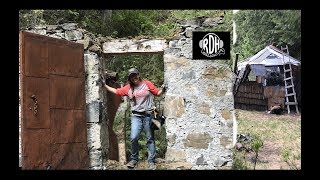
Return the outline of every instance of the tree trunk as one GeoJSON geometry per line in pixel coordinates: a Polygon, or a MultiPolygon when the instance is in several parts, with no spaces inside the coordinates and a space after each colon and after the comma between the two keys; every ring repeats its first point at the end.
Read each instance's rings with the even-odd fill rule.
{"type": "Polygon", "coordinates": [[[112,10],[103,10],[103,23],[102,21],[104,28],[105,26],[105,30],[108,32],[106,33],[110,33],[112,28],[111,29],[111,24],[112,10]]]}
{"type": "Polygon", "coordinates": [[[112,10],[104,10],[103,13],[103,22],[106,24],[110,22],[111,20],[112,14],[112,10]]]}

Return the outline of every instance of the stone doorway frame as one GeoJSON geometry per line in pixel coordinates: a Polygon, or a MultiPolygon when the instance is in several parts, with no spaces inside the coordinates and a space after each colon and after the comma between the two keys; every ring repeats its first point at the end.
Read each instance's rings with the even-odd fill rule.
{"type": "MultiPolygon", "coordinates": [[[[103,43],[102,50],[103,48],[102,55],[102,59],[101,63],[102,67],[105,68],[105,65],[106,59],[110,58],[112,56],[122,56],[139,55],[143,56],[144,55],[153,55],[151,54],[158,55],[156,54],[161,55],[164,59],[164,52],[167,47],[168,49],[168,44],[165,42],[168,40],[162,39],[123,39],[121,40],[117,39],[107,42],[103,43]]],[[[126,161],[126,157],[124,160],[120,159],[121,155],[120,154],[119,149],[116,149],[118,152],[114,154],[119,154],[119,162],[120,164],[127,163],[121,161],[126,161]]],[[[103,94],[100,96],[105,97],[102,99],[107,99],[106,92],[107,91],[102,91],[103,94]]],[[[107,101],[103,101],[104,105],[108,108],[107,101]]],[[[113,128],[113,123],[111,124],[107,123],[113,128]]],[[[109,154],[115,152],[108,152],[109,154]]],[[[108,133],[110,137],[110,132],[108,132],[108,133]]],[[[105,71],[105,69],[104,70],[103,68],[103,72],[105,71]]],[[[109,122],[109,118],[107,121],[109,122]]],[[[110,141],[109,144],[110,146],[110,141]]]]}

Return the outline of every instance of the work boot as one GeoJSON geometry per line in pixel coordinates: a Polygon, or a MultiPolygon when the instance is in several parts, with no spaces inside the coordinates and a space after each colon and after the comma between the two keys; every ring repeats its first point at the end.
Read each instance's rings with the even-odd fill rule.
{"type": "Polygon", "coordinates": [[[129,163],[128,162],[126,166],[131,169],[132,169],[137,165],[137,161],[136,160],[131,160],[129,163]]]}
{"type": "Polygon", "coordinates": [[[155,170],[156,168],[155,163],[153,162],[149,162],[148,165],[148,169],[151,170],[155,170]]]}

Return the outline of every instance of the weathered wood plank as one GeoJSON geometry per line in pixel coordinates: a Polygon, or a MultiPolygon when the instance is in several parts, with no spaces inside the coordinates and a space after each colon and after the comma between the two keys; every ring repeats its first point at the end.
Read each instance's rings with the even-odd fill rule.
{"type": "Polygon", "coordinates": [[[114,40],[107,42],[103,43],[103,53],[112,54],[132,53],[138,53],[136,52],[143,53],[158,53],[163,52],[165,48],[167,48],[168,44],[167,46],[166,40],[162,39],[148,40],[150,39],[142,39],[138,40],[132,39],[128,39],[130,40],[114,40]]]}

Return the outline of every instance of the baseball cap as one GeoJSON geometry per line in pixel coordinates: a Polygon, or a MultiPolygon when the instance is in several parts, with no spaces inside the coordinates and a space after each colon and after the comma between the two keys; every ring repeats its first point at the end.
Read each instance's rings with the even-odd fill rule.
{"type": "Polygon", "coordinates": [[[131,68],[130,70],[129,68],[128,74],[128,78],[129,78],[131,74],[139,74],[139,71],[135,68],[131,68]]]}

